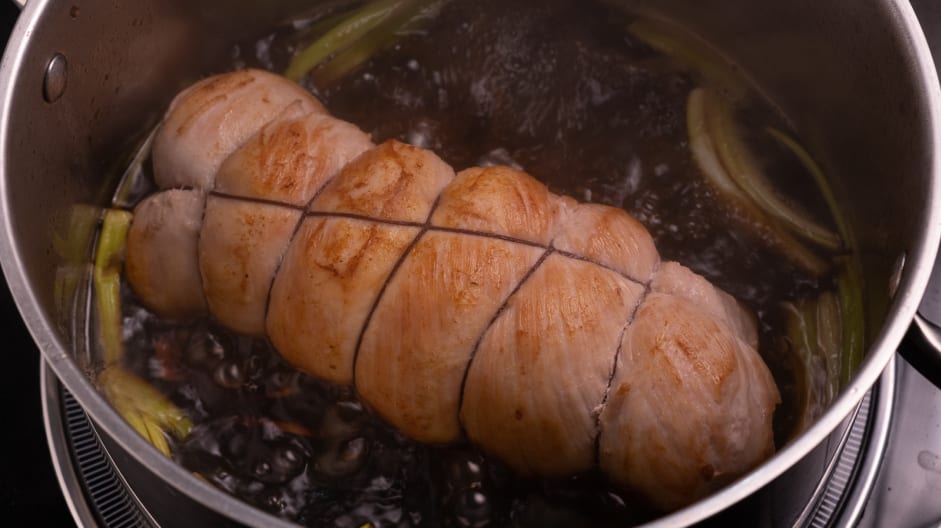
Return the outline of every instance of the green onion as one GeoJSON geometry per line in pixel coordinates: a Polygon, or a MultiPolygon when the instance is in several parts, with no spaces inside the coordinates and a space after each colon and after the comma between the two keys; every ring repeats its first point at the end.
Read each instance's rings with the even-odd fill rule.
{"type": "Polygon", "coordinates": [[[865,339],[865,316],[862,296],[864,285],[862,269],[853,235],[823,171],[810,154],[795,140],[786,134],[774,128],[769,127],[765,131],[794,154],[814,179],[830,211],[838,231],[849,251],[849,255],[838,259],[837,289],[842,320],[842,336],[843,349],[841,357],[840,382],[841,386],[845,386],[861,362],[864,351],[865,339]]]}
{"type": "Polygon", "coordinates": [[[153,444],[156,448],[169,457],[170,451],[165,434],[168,432],[178,439],[184,439],[190,434],[193,424],[186,414],[159,391],[144,380],[120,366],[113,365],[106,368],[98,377],[98,382],[105,395],[117,411],[136,431],[153,444]]]}
{"type": "Polygon", "coordinates": [[[782,305],[786,313],[786,334],[789,345],[788,356],[794,358],[796,389],[800,412],[795,424],[796,432],[802,431],[814,420],[822,406],[820,400],[821,391],[818,380],[814,374],[822,371],[819,358],[813,351],[810,325],[815,322],[806,316],[806,310],[792,303],[788,302],[782,305]]]}
{"type": "Polygon", "coordinates": [[[390,17],[413,4],[415,0],[378,0],[369,3],[356,10],[303,51],[294,57],[285,72],[285,76],[295,81],[299,80],[314,68],[332,55],[347,48],[381,24],[390,17]]]}
{"type": "Polygon", "coordinates": [[[790,205],[774,190],[750,153],[736,126],[731,105],[713,90],[725,95],[727,100],[736,101],[747,96],[748,85],[736,67],[717,52],[691,34],[682,32],[663,21],[639,18],[628,30],[641,41],[700,75],[707,87],[694,89],[689,95],[687,110],[687,125],[692,157],[710,184],[732,207],[742,220],[801,269],[815,277],[823,277],[831,267],[813,252],[791,236],[789,230],[829,250],[846,249],[850,256],[837,258],[836,295],[826,293],[799,306],[788,304],[788,335],[806,372],[805,399],[810,409],[815,385],[810,378],[817,362],[825,370],[825,382],[820,397],[827,404],[848,381],[862,359],[865,335],[862,268],[857,255],[855,239],[821,168],[801,145],[782,131],[769,127],[765,131],[796,156],[813,178],[831,214],[837,233],[820,225],[802,211],[790,205]]]}
{"type": "Polygon", "coordinates": [[[840,248],[840,239],[837,234],[826,228],[819,225],[802,211],[793,207],[784,201],[771,185],[748,150],[735,123],[731,106],[714,93],[704,91],[706,120],[719,158],[736,184],[763,212],[782,223],[795,233],[827,249],[834,250],[840,248]]]}
{"type": "Polygon", "coordinates": [[[344,20],[350,16],[352,9],[345,9],[316,21],[297,31],[293,31],[289,37],[293,42],[309,42],[309,39],[316,37],[321,36],[338,25],[344,20]]]}
{"type": "Polygon", "coordinates": [[[52,235],[53,248],[60,257],[69,262],[87,262],[90,247],[96,231],[100,217],[101,209],[90,205],[77,204],[69,208],[67,215],[56,220],[55,224],[56,228],[52,235]]]}
{"type": "Polygon", "coordinates": [[[815,299],[803,300],[796,304],[788,302],[782,304],[786,317],[786,333],[792,355],[796,362],[796,372],[797,392],[800,399],[800,414],[796,426],[798,432],[806,428],[834,399],[845,382],[842,378],[843,369],[842,365],[844,345],[843,340],[844,335],[841,331],[841,312],[837,297],[831,292],[825,292],[815,299]]]}
{"type": "Polygon", "coordinates": [[[842,330],[843,349],[840,376],[841,386],[845,386],[862,361],[865,343],[865,317],[862,297],[863,285],[862,270],[858,259],[855,255],[843,258],[841,264],[841,270],[837,278],[837,288],[843,321],[842,330]]]}
{"type": "Polygon", "coordinates": [[[128,211],[109,209],[105,213],[96,254],[93,273],[99,320],[99,332],[105,365],[113,365],[123,358],[122,320],[120,296],[120,279],[125,243],[132,216],[128,211]]]}
{"type": "Polygon", "coordinates": [[[822,170],[809,153],[795,140],[783,132],[772,127],[767,127],[766,132],[788,149],[796,156],[813,178],[830,211],[840,236],[846,246],[854,247],[852,233],[839,206],[827,179],[822,170]]]}
{"type": "Polygon", "coordinates": [[[124,355],[120,293],[122,261],[132,216],[128,211],[110,209],[105,212],[95,258],[93,277],[98,310],[99,332],[105,367],[98,377],[98,382],[105,395],[117,411],[137,432],[143,436],[165,455],[170,457],[170,450],[164,431],[168,431],[178,438],[186,438],[192,429],[192,423],[184,413],[155,388],[120,365],[124,355]]]}
{"type": "Polygon", "coordinates": [[[736,206],[745,209],[754,214],[758,214],[757,210],[728,174],[722,165],[716,153],[716,147],[708,129],[706,115],[706,89],[698,88],[690,92],[687,105],[687,123],[691,150],[694,158],[717,191],[733,202],[736,206]]]}
{"type": "Polygon", "coordinates": [[[628,31],[637,38],[655,50],[674,59],[681,65],[702,76],[709,84],[714,86],[733,100],[743,99],[748,94],[748,87],[739,69],[703,40],[683,29],[665,21],[646,18],[640,18],[630,24],[628,31]]]}
{"type": "Polygon", "coordinates": [[[813,304],[815,309],[816,331],[816,349],[819,356],[823,359],[826,375],[826,389],[824,397],[827,404],[834,399],[843,383],[841,377],[841,361],[843,345],[843,335],[841,331],[841,310],[836,296],[831,292],[823,292],[813,304]]]}
{"type": "Polygon", "coordinates": [[[412,30],[422,22],[437,13],[445,1],[417,0],[389,17],[372,31],[346,49],[337,53],[331,60],[314,72],[314,79],[317,86],[328,86],[338,81],[382,50],[389,46],[404,34],[412,30]]]}
{"type": "Polygon", "coordinates": [[[717,154],[714,139],[710,133],[707,120],[707,97],[705,89],[700,88],[691,91],[688,99],[687,112],[687,124],[691,151],[694,159],[709,182],[735,209],[747,225],[765,239],[793,262],[796,266],[815,277],[822,277],[829,269],[828,264],[821,259],[773,221],[767,217],[755,203],[736,183],[722,164],[717,154]]]}

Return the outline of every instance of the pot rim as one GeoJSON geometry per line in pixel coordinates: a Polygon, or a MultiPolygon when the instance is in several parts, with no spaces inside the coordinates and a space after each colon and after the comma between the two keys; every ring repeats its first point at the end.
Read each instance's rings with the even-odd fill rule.
{"type": "MultiPolygon", "coordinates": [[[[933,59],[919,22],[908,0],[883,0],[891,18],[885,22],[900,35],[911,53],[913,76],[920,81],[919,91],[924,103],[923,125],[930,135],[925,141],[933,147],[930,156],[931,188],[926,190],[929,205],[924,229],[906,256],[905,272],[885,324],[868,349],[863,364],[832,405],[811,427],[760,466],[718,492],[683,509],[644,525],[650,527],[688,525],[704,520],[751,495],[786,471],[818,445],[849,415],[872,385],[876,382],[893,356],[914,317],[934,263],[941,237],[941,143],[941,88],[933,59]]],[[[7,205],[9,197],[8,182],[4,175],[8,162],[7,147],[13,134],[9,127],[16,79],[24,66],[25,46],[47,7],[56,0],[29,0],[11,35],[0,68],[0,264],[17,307],[43,357],[62,383],[78,400],[97,426],[161,480],[215,512],[248,525],[290,527],[294,524],[257,509],[197,478],[176,462],[164,456],[127,424],[111,407],[80,368],[72,361],[66,347],[40,309],[37,295],[32,291],[16,246],[12,220],[7,205]]]]}

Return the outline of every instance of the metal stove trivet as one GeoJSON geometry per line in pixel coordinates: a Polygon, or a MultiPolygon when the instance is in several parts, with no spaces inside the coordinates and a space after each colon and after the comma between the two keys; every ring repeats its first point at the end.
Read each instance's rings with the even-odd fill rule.
{"type": "MultiPolygon", "coordinates": [[[[787,473],[741,505],[721,514],[719,524],[723,524],[731,517],[754,526],[795,526],[819,528],[857,524],[869,499],[885,449],[895,391],[895,364],[893,360],[877,386],[866,394],[842,434],[832,438],[821,452],[825,466],[823,477],[809,497],[799,497],[795,506],[780,498],[788,495],[789,479],[806,479],[802,462],[787,473]],[[755,518],[755,504],[759,505],[759,518],[755,518]]],[[[50,369],[43,363],[41,370],[43,405],[48,442],[61,487],[77,524],[82,527],[133,528],[159,526],[128,485],[102,443],[95,428],[77,401],[58,381],[50,369]]],[[[812,467],[818,463],[808,457],[806,464],[812,467]]],[[[704,524],[716,524],[715,519],[704,524]]]]}
{"type": "Polygon", "coordinates": [[[41,368],[41,390],[47,438],[59,482],[76,523],[81,527],[136,528],[148,528],[156,525],[123,478],[102,444],[95,429],[77,400],[61,385],[44,362],[41,368]]]}

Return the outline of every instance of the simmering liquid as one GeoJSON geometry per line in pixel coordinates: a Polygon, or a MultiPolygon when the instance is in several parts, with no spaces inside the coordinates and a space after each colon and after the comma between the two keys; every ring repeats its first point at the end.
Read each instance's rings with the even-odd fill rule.
{"type": "MultiPolygon", "coordinates": [[[[780,446],[792,431],[794,416],[792,359],[774,352],[771,343],[782,333],[778,307],[781,302],[813,296],[833,285],[808,276],[759,242],[711,189],[690,156],[686,123],[686,97],[700,80],[626,32],[631,18],[592,1],[450,1],[430,24],[402,38],[342,79],[331,84],[316,84],[317,71],[303,81],[337,117],[354,122],[379,142],[391,138],[432,149],[457,170],[477,165],[504,164],[519,167],[545,182],[555,192],[626,209],[649,229],[664,260],[678,260],[752,308],[760,320],[761,352],[774,373],[785,402],[776,412],[775,432],[780,446]]],[[[522,479],[469,445],[429,446],[412,442],[385,425],[360,404],[351,388],[332,386],[303,375],[285,363],[267,341],[235,335],[207,321],[163,322],[141,307],[128,290],[124,294],[127,366],[163,391],[192,417],[195,427],[190,437],[171,446],[176,460],[215,485],[264,510],[306,524],[358,528],[364,526],[620,526],[654,516],[641,501],[610,486],[599,474],[585,474],[559,480],[522,479]]],[[[766,125],[786,126],[759,97],[740,104],[738,116],[772,180],[792,182],[806,177],[799,166],[758,132],[766,125]]],[[[297,44],[292,25],[235,47],[232,68],[252,66],[283,72],[297,44]]],[[[795,195],[812,196],[807,183],[796,183],[795,195]]],[[[822,211],[820,203],[804,203],[808,211],[822,211]]],[[[312,18],[332,16],[328,10],[312,18]]]]}

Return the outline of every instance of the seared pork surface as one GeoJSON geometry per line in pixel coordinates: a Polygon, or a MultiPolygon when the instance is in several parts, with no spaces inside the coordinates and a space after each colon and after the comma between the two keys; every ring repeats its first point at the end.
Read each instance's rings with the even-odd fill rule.
{"type": "Polygon", "coordinates": [[[207,312],[225,326],[242,333],[269,337],[281,355],[300,369],[325,380],[353,386],[364,403],[405,434],[422,442],[447,443],[468,439],[524,475],[567,475],[599,468],[613,481],[643,494],[661,509],[672,509],[694,501],[759,464],[773,452],[771,418],[780,397],[770,373],[758,354],[755,318],[729,296],[678,263],[661,262],[649,233],[624,211],[555,195],[528,174],[506,167],[471,168],[457,173],[432,152],[393,141],[376,146],[357,127],[329,116],[317,101],[285,78],[248,69],[207,79],[180,94],[171,106],[153,147],[156,182],[163,190],[138,205],[128,239],[128,279],[142,301],[163,316],[182,317],[207,312]]]}

